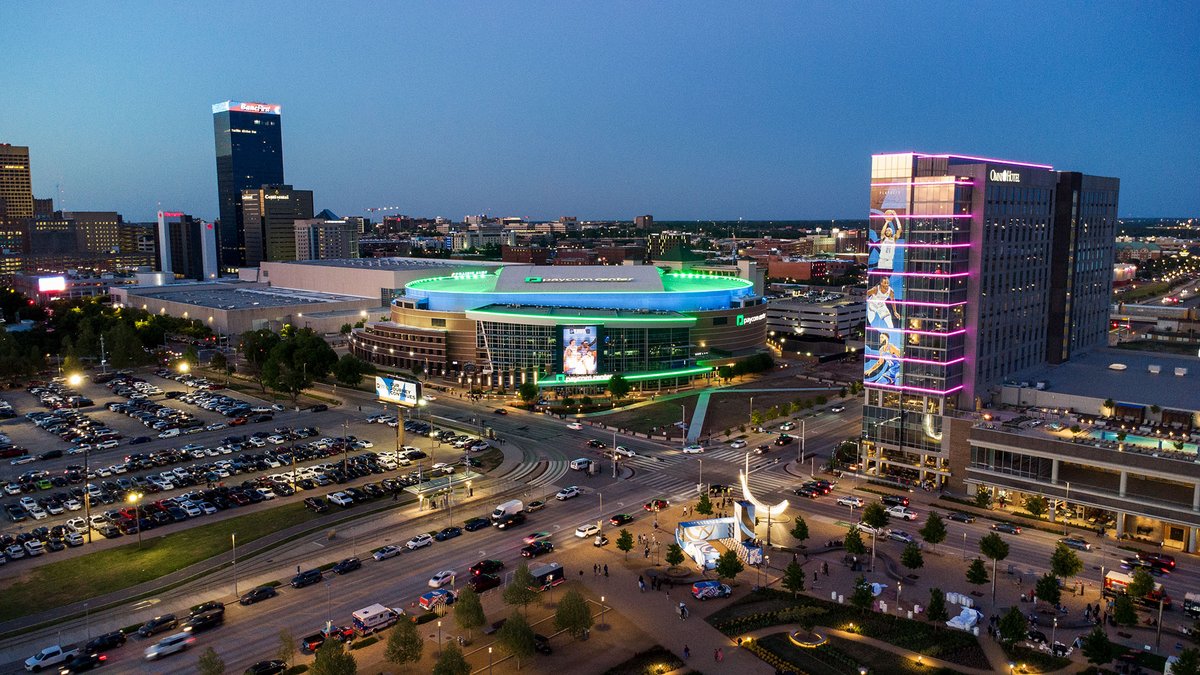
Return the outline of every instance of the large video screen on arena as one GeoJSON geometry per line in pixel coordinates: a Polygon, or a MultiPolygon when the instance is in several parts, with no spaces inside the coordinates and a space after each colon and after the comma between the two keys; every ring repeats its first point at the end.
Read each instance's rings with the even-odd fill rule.
{"type": "Polygon", "coordinates": [[[593,375],[597,373],[598,350],[598,326],[569,326],[562,329],[562,343],[563,349],[562,372],[567,375],[593,375]]]}

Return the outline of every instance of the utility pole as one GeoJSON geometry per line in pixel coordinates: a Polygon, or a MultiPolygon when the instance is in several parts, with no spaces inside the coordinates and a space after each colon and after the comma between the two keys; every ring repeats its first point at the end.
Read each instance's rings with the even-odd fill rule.
{"type": "Polygon", "coordinates": [[[101,359],[102,373],[106,373],[106,358],[105,339],[103,335],[100,335],[100,341],[101,359]]]}

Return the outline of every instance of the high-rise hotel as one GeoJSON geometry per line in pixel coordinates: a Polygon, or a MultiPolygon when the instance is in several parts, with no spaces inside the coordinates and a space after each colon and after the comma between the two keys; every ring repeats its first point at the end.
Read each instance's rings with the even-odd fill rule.
{"type": "Polygon", "coordinates": [[[242,216],[242,196],[244,190],[257,190],[264,185],[284,184],[283,155],[281,125],[281,105],[264,103],[228,101],[213,105],[214,129],[220,219],[218,237],[220,268],[227,271],[247,264],[246,234],[242,216]]]}
{"type": "Polygon", "coordinates": [[[958,410],[974,410],[992,400],[997,385],[1027,370],[1068,360],[1074,355],[1105,344],[1120,180],[1052,170],[1052,166],[959,155],[908,152],[872,156],[862,447],[866,472],[872,475],[940,487],[950,478],[949,440],[943,433],[943,416],[958,410]]]}

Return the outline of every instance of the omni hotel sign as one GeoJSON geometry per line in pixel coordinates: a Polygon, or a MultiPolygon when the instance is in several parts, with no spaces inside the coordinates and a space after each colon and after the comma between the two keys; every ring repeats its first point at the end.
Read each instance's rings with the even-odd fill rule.
{"type": "Polygon", "coordinates": [[[994,182],[1020,183],[1020,173],[1009,170],[998,171],[992,168],[989,173],[989,179],[994,182]]]}

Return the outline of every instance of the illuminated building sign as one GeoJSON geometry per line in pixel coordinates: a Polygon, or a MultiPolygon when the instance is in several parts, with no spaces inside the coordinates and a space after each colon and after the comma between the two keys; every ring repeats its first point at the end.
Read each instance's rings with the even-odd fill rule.
{"type": "Polygon", "coordinates": [[[66,279],[62,276],[55,276],[53,277],[42,277],[38,279],[38,290],[40,293],[63,292],[66,290],[66,279]]]}
{"type": "Polygon", "coordinates": [[[989,180],[997,182],[1003,182],[1020,183],[1020,173],[1009,170],[998,171],[993,169],[989,173],[989,180]]]}
{"type": "Polygon", "coordinates": [[[740,314],[736,316],[736,325],[739,326],[749,325],[766,319],[766,314],[760,314],[756,316],[746,317],[740,314]]]}
{"type": "Polygon", "coordinates": [[[185,214],[182,212],[159,212],[162,217],[181,217],[185,214]]]}
{"type": "Polygon", "coordinates": [[[226,112],[244,112],[260,114],[272,114],[277,115],[281,114],[281,105],[277,104],[254,102],[247,102],[228,101],[213,105],[213,113],[226,112]]]}
{"type": "Polygon", "coordinates": [[[633,278],[622,277],[584,278],[556,278],[534,277],[525,277],[525,283],[567,283],[571,282],[582,283],[628,282],[632,282],[633,278]]]}

